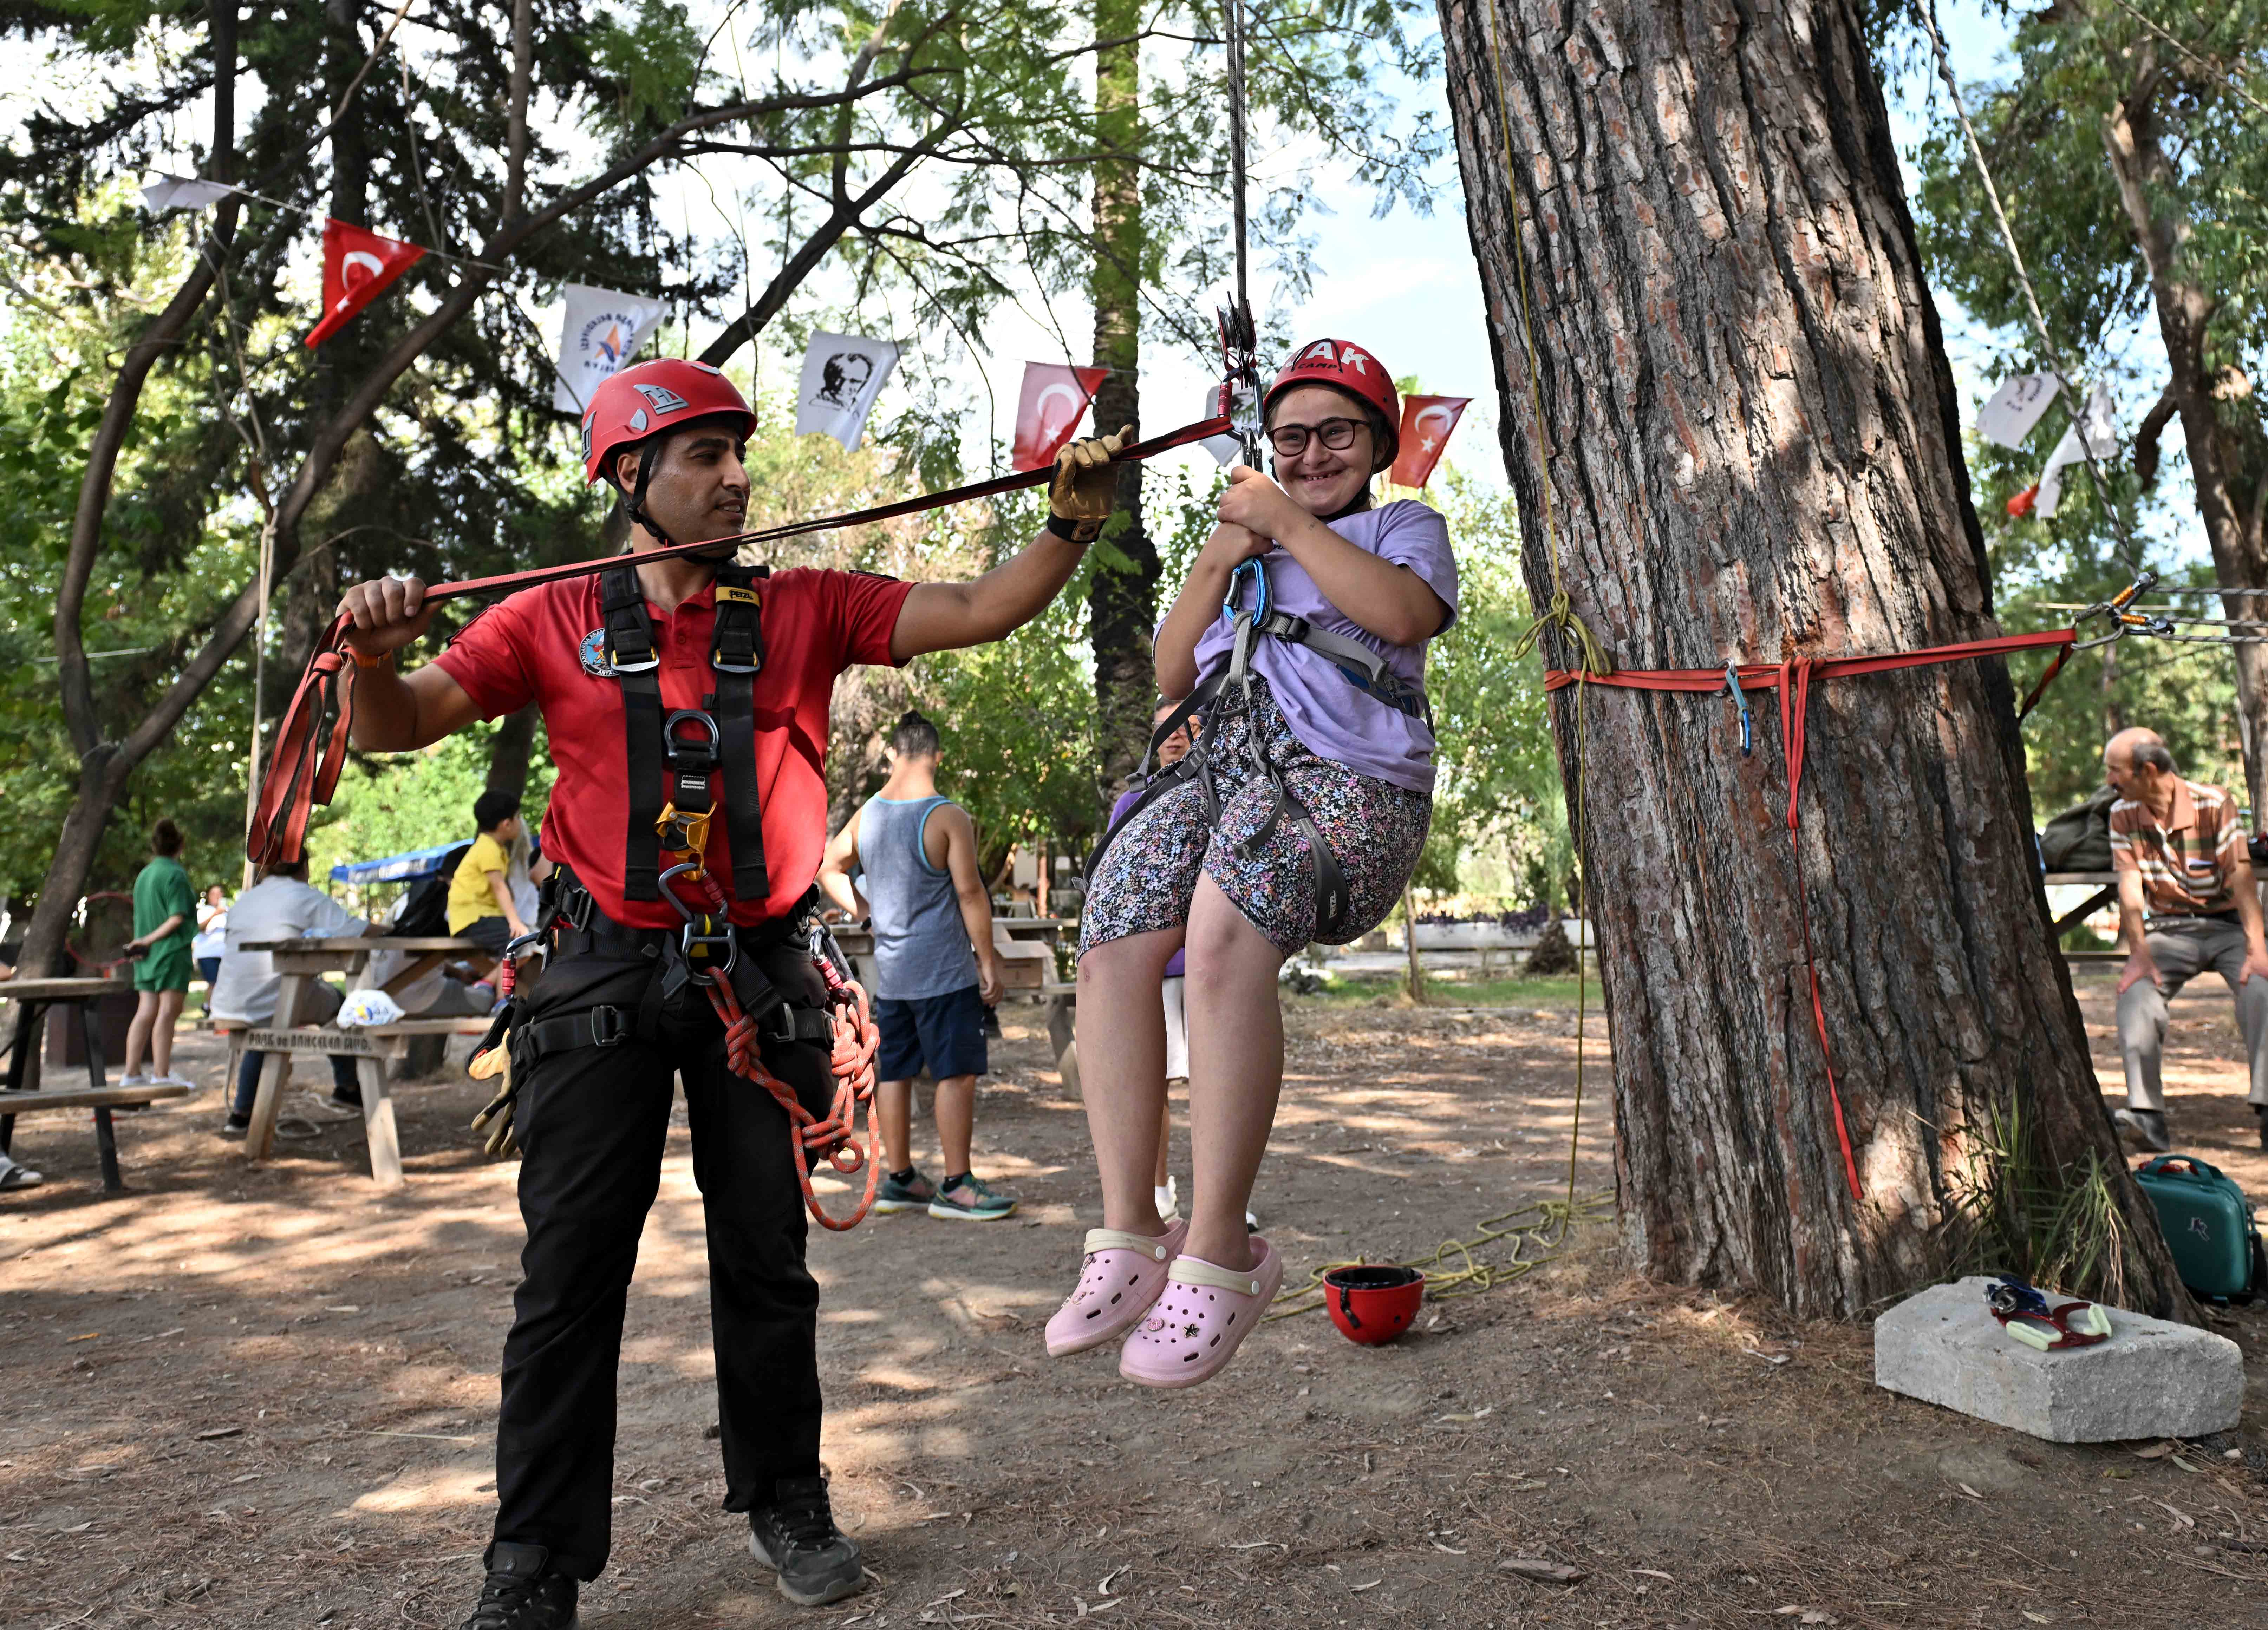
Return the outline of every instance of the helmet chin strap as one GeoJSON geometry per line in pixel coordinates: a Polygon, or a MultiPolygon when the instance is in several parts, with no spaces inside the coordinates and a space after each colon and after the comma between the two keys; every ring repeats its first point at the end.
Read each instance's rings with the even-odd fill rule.
{"type": "MultiPolygon", "coordinates": [[[[648,440],[642,448],[634,491],[623,495],[624,510],[635,526],[642,527],[664,547],[673,547],[677,542],[653,518],[644,506],[652,474],[666,437],[657,436],[648,440]]],[[[737,551],[737,545],[725,545],[718,555],[695,554],[687,558],[713,562],[730,559],[737,551]]]]}

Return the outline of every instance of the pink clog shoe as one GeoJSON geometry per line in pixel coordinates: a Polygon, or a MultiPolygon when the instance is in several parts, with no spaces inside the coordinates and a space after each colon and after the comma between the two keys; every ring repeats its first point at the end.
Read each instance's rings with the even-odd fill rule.
{"type": "Polygon", "coordinates": [[[1250,1239],[1256,1259],[1249,1269],[1236,1272],[1185,1254],[1176,1256],[1167,1271],[1166,1286],[1150,1316],[1129,1334],[1122,1350],[1120,1374],[1128,1380],[1158,1388],[1186,1387],[1205,1381],[1227,1364],[1240,1343],[1256,1325],[1281,1288],[1283,1259],[1263,1237],[1250,1239]]]}
{"type": "Polygon", "coordinates": [[[1064,1356],[1086,1350],[1123,1334],[1147,1312],[1165,1289],[1167,1265],[1177,1255],[1187,1235],[1186,1221],[1174,1223],[1162,1236],[1150,1237],[1106,1228],[1088,1230],[1084,1244],[1085,1257],[1079,1283],[1046,1325],[1046,1345],[1049,1356],[1064,1356]]]}

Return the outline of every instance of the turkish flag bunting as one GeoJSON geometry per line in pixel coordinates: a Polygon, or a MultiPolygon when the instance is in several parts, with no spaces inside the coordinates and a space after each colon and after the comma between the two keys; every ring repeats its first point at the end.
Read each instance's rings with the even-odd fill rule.
{"type": "Polygon", "coordinates": [[[309,349],[321,344],[427,253],[423,246],[382,236],[335,219],[327,219],[324,227],[324,315],[304,341],[309,349]]]}
{"type": "Polygon", "coordinates": [[[1071,439],[1094,395],[1110,371],[1107,369],[1027,362],[1025,367],[1012,453],[1012,466],[1020,472],[1051,465],[1061,448],[1071,439]]]}
{"type": "Polygon", "coordinates": [[[1403,399],[1398,455],[1388,478],[1395,485],[1421,489],[1427,484],[1462,413],[1471,399],[1412,395],[1403,399]]]}

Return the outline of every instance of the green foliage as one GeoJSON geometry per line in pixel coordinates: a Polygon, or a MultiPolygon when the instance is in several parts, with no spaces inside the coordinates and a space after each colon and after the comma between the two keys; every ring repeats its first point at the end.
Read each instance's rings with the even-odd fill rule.
{"type": "Polygon", "coordinates": [[[1440,476],[1433,496],[1447,520],[1460,569],[1459,620],[1428,650],[1426,679],[1440,741],[1433,824],[1416,881],[1419,887],[1454,892],[1475,859],[1487,855],[1502,863],[1517,880],[1517,892],[1532,903],[1559,904],[1574,858],[1546,705],[1542,657],[1534,652],[1515,660],[1510,653],[1535,613],[1520,573],[1516,506],[1509,492],[1491,494],[1452,469],[1440,476]]]}
{"type": "MultiPolygon", "coordinates": [[[[485,788],[494,724],[477,724],[420,753],[374,755],[351,764],[342,775],[334,804],[310,831],[311,877],[320,880],[335,863],[368,860],[446,843],[470,841],[475,834],[471,807],[485,788]]],[[[540,820],[555,776],[551,764],[540,753],[533,763],[521,811],[532,832],[540,820]]]]}
{"type": "MultiPolygon", "coordinates": [[[[2268,327],[2268,253],[2258,227],[2268,187],[2268,121],[2231,87],[2268,40],[2268,4],[2248,0],[2205,12],[2160,0],[2111,8],[2056,7],[2014,16],[2014,66],[2005,83],[1964,84],[1962,92],[2058,347],[2080,375],[2111,384],[2130,429],[2165,381],[2148,275],[2104,151],[2106,120],[2120,106],[2164,143],[2173,162],[2146,178],[2154,211],[2173,227],[2183,273],[2213,293],[2203,351],[2207,372],[2228,382],[2216,396],[2220,435],[2240,487],[2268,474],[2257,393],[2268,327]],[[2184,55],[2135,19],[2136,11],[2193,47],[2184,55]]],[[[2066,397],[2018,451],[1971,440],[1968,458],[2002,620],[2012,631],[2067,625],[2072,614],[2048,603],[2093,604],[2124,588],[2146,562],[2176,586],[2211,584],[2188,500],[2155,487],[2159,436],[2105,462],[2111,491],[2099,493],[2083,466],[2070,470],[2055,517],[2011,519],[2005,503],[2032,483],[2070,421],[2066,397]],[[2140,553],[2121,547],[2119,521],[2140,553]]],[[[2043,820],[2100,784],[2100,744],[2113,730],[2139,723],[2159,731],[2189,775],[2243,788],[2233,665],[2227,647],[2133,640],[2074,659],[2025,726],[2036,813],[2043,820]]],[[[2021,292],[1949,106],[1941,106],[1928,138],[1911,157],[1921,177],[1915,217],[1932,281],[1997,334],[1990,378],[2046,369],[2021,292]]],[[[2214,599],[2177,595],[2171,601],[2192,615],[2226,615],[2214,599]]],[[[2017,664],[2019,687],[2029,687],[2039,664],[2017,664]]]]}
{"type": "Polygon", "coordinates": [[[1975,1130],[1964,1164],[1950,1186],[1954,1203],[1948,1229],[1958,1273],[2012,1274],[2036,1286],[2115,1305],[2126,1306],[2135,1243],[2113,1186],[2112,1167],[2091,1147],[2075,1159],[2058,1160],[2021,1109],[2028,1094],[2015,1092],[1985,1126],[1975,1130]]]}

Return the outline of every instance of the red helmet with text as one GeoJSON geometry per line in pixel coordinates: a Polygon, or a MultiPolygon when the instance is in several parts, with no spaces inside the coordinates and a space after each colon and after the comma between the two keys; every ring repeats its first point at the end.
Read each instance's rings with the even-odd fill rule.
{"type": "Polygon", "coordinates": [[[1326,338],[1308,342],[1299,349],[1268,388],[1263,401],[1263,419],[1278,396],[1300,385],[1324,385],[1342,392],[1376,411],[1385,427],[1373,457],[1373,472],[1389,467],[1397,455],[1400,402],[1390,375],[1373,355],[1352,341],[1326,338]]]}
{"type": "Polygon", "coordinates": [[[699,420],[730,415],[740,418],[743,440],[755,432],[756,416],[733,383],[717,368],[698,361],[663,358],[630,366],[609,377],[596,388],[580,422],[587,482],[614,476],[609,457],[615,452],[699,420]]]}

